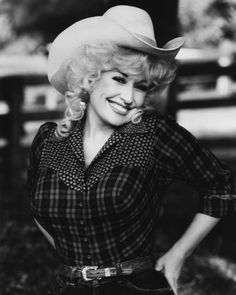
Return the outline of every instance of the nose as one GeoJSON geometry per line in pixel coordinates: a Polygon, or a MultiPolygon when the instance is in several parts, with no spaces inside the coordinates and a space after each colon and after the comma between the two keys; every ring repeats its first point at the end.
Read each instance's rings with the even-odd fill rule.
{"type": "Polygon", "coordinates": [[[123,87],[121,94],[121,98],[124,103],[129,106],[133,103],[134,95],[134,89],[133,85],[132,85],[128,83],[123,87]]]}

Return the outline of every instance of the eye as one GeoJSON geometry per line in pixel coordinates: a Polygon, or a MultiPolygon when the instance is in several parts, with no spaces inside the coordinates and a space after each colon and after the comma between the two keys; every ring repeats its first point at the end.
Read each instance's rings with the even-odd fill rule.
{"type": "Polygon", "coordinates": [[[149,86],[145,84],[139,84],[135,85],[135,88],[143,92],[147,92],[149,90],[149,86]]]}
{"type": "Polygon", "coordinates": [[[112,79],[122,84],[125,84],[126,83],[126,79],[124,77],[120,76],[115,76],[113,77],[112,78],[112,79]]]}

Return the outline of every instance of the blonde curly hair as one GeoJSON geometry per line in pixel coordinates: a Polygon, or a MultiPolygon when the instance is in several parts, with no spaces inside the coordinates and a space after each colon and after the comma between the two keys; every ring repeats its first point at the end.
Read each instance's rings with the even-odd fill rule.
{"type": "Polygon", "coordinates": [[[131,122],[135,124],[140,122],[142,113],[156,111],[156,104],[153,102],[157,100],[157,94],[163,91],[173,80],[175,76],[176,66],[175,62],[169,63],[159,59],[156,57],[131,49],[119,47],[110,42],[94,45],[87,45],[83,46],[83,50],[80,50],[80,55],[75,57],[69,62],[67,70],[67,90],[64,96],[66,104],[66,108],[64,118],[57,124],[56,135],[59,138],[67,137],[70,133],[77,121],[82,119],[85,113],[86,108],[86,104],[83,93],[86,91],[90,93],[94,84],[100,77],[102,72],[111,70],[115,68],[132,76],[144,75],[149,85],[152,85],[146,93],[145,102],[142,109],[135,111],[132,115],[131,122]]]}

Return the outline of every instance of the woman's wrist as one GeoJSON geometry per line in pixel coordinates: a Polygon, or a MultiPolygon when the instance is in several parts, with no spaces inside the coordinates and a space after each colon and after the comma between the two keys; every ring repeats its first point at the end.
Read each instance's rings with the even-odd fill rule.
{"type": "Polygon", "coordinates": [[[194,217],[193,220],[185,232],[179,240],[175,243],[171,249],[175,254],[176,255],[183,258],[184,259],[191,255],[192,253],[199,244],[205,237],[214,226],[218,223],[220,219],[209,216],[206,215],[201,213],[197,213],[194,217]]]}
{"type": "Polygon", "coordinates": [[[190,248],[192,249],[187,248],[185,244],[184,246],[181,242],[177,241],[172,247],[170,250],[174,256],[178,257],[180,259],[184,259],[184,260],[188,257],[190,256],[194,249],[190,248]]]}

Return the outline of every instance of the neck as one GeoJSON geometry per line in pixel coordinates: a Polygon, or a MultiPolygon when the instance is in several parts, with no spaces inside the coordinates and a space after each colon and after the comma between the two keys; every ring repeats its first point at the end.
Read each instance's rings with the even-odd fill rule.
{"type": "Polygon", "coordinates": [[[110,126],[104,122],[97,122],[92,116],[86,115],[84,129],[84,135],[87,137],[91,138],[95,138],[100,137],[105,135],[110,136],[113,131],[114,131],[114,127],[110,126]]]}

